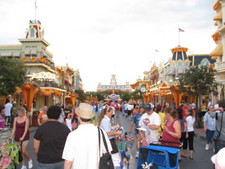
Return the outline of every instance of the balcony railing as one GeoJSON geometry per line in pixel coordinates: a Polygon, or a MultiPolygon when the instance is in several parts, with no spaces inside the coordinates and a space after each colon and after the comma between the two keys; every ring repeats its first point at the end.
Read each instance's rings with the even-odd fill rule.
{"type": "Polygon", "coordinates": [[[225,62],[216,62],[215,65],[215,70],[218,71],[225,70],[225,62]]]}
{"type": "Polygon", "coordinates": [[[64,89],[66,89],[66,86],[59,84],[55,83],[57,82],[51,81],[46,81],[32,80],[33,83],[37,83],[40,87],[54,87],[64,89]]]}

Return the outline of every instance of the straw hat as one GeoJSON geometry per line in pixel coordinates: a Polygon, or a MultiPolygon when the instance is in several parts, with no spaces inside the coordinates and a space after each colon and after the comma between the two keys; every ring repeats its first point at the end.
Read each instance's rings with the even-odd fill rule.
{"type": "Polygon", "coordinates": [[[76,108],[76,112],[79,117],[86,119],[91,119],[95,116],[95,112],[92,110],[92,106],[88,104],[84,103],[80,103],[79,105],[80,106],[76,108]]]}

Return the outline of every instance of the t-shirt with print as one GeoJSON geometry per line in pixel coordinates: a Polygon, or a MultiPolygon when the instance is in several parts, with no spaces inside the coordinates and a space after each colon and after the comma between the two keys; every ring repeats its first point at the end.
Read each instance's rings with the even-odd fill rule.
{"type": "Polygon", "coordinates": [[[70,131],[67,126],[57,121],[47,121],[47,122],[40,126],[38,128],[34,136],[35,139],[40,141],[40,145],[39,150],[37,154],[37,161],[41,163],[48,164],[56,163],[59,162],[63,161],[62,156],[63,151],[64,147],[67,137],[70,132],[70,131]]]}
{"type": "Polygon", "coordinates": [[[38,115],[38,119],[40,119],[40,123],[42,124],[46,122],[48,120],[47,113],[42,112],[38,115]]]}
{"type": "MultiPolygon", "coordinates": [[[[143,114],[140,120],[139,125],[139,126],[143,127],[141,126],[155,125],[160,126],[161,122],[160,116],[155,112],[154,112],[150,115],[146,114],[148,113],[143,114]]],[[[155,130],[150,129],[152,139],[153,143],[154,141],[158,141],[158,130],[159,129],[155,130]]]]}

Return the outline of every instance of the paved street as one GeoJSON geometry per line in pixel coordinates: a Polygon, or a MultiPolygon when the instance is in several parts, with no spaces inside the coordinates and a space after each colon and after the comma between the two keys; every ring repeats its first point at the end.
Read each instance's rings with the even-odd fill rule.
{"type": "MultiPolygon", "coordinates": [[[[205,148],[205,142],[199,137],[195,137],[194,143],[195,151],[194,156],[194,160],[191,160],[187,158],[183,158],[180,164],[180,168],[183,169],[212,169],[213,167],[213,166],[210,160],[210,158],[213,154],[212,149],[211,147],[210,151],[205,151],[204,146],[205,148]]],[[[31,136],[28,147],[28,151],[31,155],[31,157],[34,162],[34,169],[36,168],[36,156],[34,153],[32,145],[33,145],[33,137],[35,130],[33,127],[31,130],[31,136]]],[[[124,130],[129,130],[130,120],[126,118],[119,113],[116,118],[116,123],[118,123],[126,129],[124,130]]],[[[130,169],[136,169],[137,164],[137,160],[135,157],[136,150],[134,145],[131,151],[132,155],[133,158],[131,158],[130,163],[130,169]]],[[[20,168],[20,165],[18,165],[18,168],[20,168]]]]}
{"type": "MultiPolygon", "coordinates": [[[[195,151],[194,156],[194,160],[190,160],[189,158],[183,158],[180,164],[180,168],[183,169],[212,169],[213,167],[213,166],[210,159],[213,154],[212,147],[209,151],[205,151],[205,142],[199,137],[195,137],[194,144],[195,151]]],[[[120,114],[117,118],[117,122],[118,122],[127,130],[129,129],[130,121],[120,114]]],[[[132,158],[130,162],[130,169],[135,169],[137,165],[137,160],[136,158],[132,158]]],[[[135,151],[135,146],[133,146],[132,151],[131,150],[133,157],[135,157],[136,149],[135,151]]]]}

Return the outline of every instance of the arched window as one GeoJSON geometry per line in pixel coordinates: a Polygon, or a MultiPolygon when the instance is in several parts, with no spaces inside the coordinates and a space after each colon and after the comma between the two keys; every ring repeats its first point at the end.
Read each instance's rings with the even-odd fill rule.
{"type": "Polygon", "coordinates": [[[36,32],[34,28],[31,28],[30,31],[30,36],[31,38],[35,38],[36,37],[35,34],[36,32]]]}
{"type": "Polygon", "coordinates": [[[209,60],[206,58],[205,58],[201,61],[200,65],[203,66],[209,66],[210,64],[209,60]]]}

